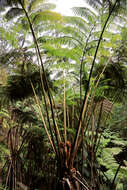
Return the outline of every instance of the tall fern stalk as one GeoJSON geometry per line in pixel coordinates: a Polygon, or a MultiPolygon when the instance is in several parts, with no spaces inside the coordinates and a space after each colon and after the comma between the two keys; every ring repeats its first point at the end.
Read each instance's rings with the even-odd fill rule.
{"type": "Polygon", "coordinates": [[[48,129],[46,125],[46,123],[43,116],[41,109],[41,108],[37,95],[34,87],[32,83],[31,84],[34,94],[35,100],[38,106],[41,118],[43,124],[47,135],[50,143],[53,149],[54,153],[56,153],[56,151],[52,140],[48,131],[48,129]]]}
{"type": "Polygon", "coordinates": [[[87,96],[89,89],[91,78],[92,74],[96,59],[97,55],[100,45],[102,38],[108,22],[111,16],[114,11],[117,4],[120,0],[116,0],[110,11],[108,16],[106,20],[100,35],[96,49],[93,60],[89,75],[88,83],[87,84],[86,91],[85,93],[82,107],[79,120],[78,125],[77,131],[76,134],[73,145],[73,147],[71,155],[72,155],[71,160],[73,164],[73,162],[77,151],[77,147],[78,143],[81,130],[81,128],[83,120],[84,112],[84,108],[86,104],[86,103],[88,100],[87,101],[87,96]]]}
{"type": "Polygon", "coordinates": [[[64,136],[65,144],[67,140],[67,136],[66,123],[66,92],[65,79],[65,71],[63,71],[63,75],[64,87],[64,100],[63,104],[64,110],[64,136]]]}
{"type": "MultiPolygon", "coordinates": [[[[54,112],[53,108],[52,99],[50,93],[49,87],[47,81],[45,72],[42,59],[41,56],[40,50],[38,44],[34,31],[33,27],[28,14],[25,8],[24,7],[24,6],[21,0],[19,0],[19,2],[27,18],[31,31],[34,41],[35,46],[37,50],[38,55],[37,56],[39,57],[42,69],[44,76],[44,80],[45,80],[48,93],[49,100],[51,109],[53,123],[54,127],[56,140],[58,148],[59,150],[59,146],[58,146],[60,142],[60,138],[61,139],[59,135],[61,133],[58,133],[58,130],[56,125],[54,112]]],[[[55,154],[58,156],[59,152],[59,151],[55,154]]],[[[47,106],[46,104],[45,106],[47,106]]],[[[45,97],[45,94],[44,95],[45,97]]]]}
{"type": "Polygon", "coordinates": [[[81,60],[80,67],[80,104],[83,105],[81,104],[82,98],[82,79],[83,65],[84,57],[87,49],[89,40],[92,34],[93,29],[94,31],[95,23],[91,30],[87,39],[86,38],[86,43],[84,48],[83,53],[81,60]]]}
{"type": "MultiPolygon", "coordinates": [[[[44,88],[42,76],[42,70],[40,67],[40,75],[42,87],[42,89],[44,96],[44,102],[46,111],[47,121],[48,119],[49,128],[51,136],[51,142],[49,139],[50,144],[52,145],[53,144],[52,148],[53,146],[53,151],[54,149],[56,154],[57,154],[57,150],[55,144],[54,137],[53,136],[53,132],[51,126],[49,115],[47,104],[46,98],[46,94],[44,88]]],[[[34,93],[34,95],[36,95],[35,92],[36,94],[34,87],[32,83],[31,84],[32,88],[34,93]]],[[[37,52],[37,48],[36,47],[36,51],[38,63],[39,63],[39,57],[37,52]]],[[[40,106],[37,101],[37,104],[40,108],[40,106]]],[[[46,129],[46,134],[48,132],[46,129]]],[[[36,101],[36,98],[35,99],[36,101]]]]}

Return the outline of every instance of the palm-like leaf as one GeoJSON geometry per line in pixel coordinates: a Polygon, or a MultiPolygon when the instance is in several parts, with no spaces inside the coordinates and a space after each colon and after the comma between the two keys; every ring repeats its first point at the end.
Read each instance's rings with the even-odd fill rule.
{"type": "Polygon", "coordinates": [[[47,10],[51,10],[56,8],[56,5],[55,4],[47,3],[43,3],[42,0],[40,5],[37,4],[34,8],[33,6],[32,10],[31,8],[29,9],[28,7],[28,10],[30,13],[31,14],[37,11],[41,11],[40,12],[47,10]]]}
{"type": "MultiPolygon", "coordinates": [[[[105,95],[111,97],[112,97],[112,95],[116,93],[116,97],[119,93],[119,99],[120,97],[119,101],[121,98],[120,98],[125,92],[125,85],[126,87],[125,83],[126,79],[125,79],[126,77],[125,66],[121,64],[114,62],[112,62],[108,64],[103,74],[103,78],[101,80],[100,85],[107,85],[108,87],[108,89],[103,90],[105,91],[105,95]]],[[[93,73],[94,76],[99,76],[99,72],[100,74],[104,66],[103,64],[99,64],[95,66],[95,69],[93,73]]]]}
{"type": "Polygon", "coordinates": [[[34,15],[32,15],[33,19],[32,17],[32,22],[36,25],[42,21],[44,22],[45,21],[50,21],[48,20],[55,22],[61,20],[62,18],[60,14],[50,11],[41,11],[43,12],[38,12],[34,15]]]}
{"type": "MultiPolygon", "coordinates": [[[[100,8],[103,8],[103,11],[107,12],[106,11],[110,12],[115,2],[115,1],[111,0],[85,0],[88,4],[98,11],[102,9],[100,8]]],[[[126,14],[126,10],[127,2],[126,0],[118,0],[120,1],[116,1],[116,6],[115,7],[113,15],[115,15],[119,13],[122,14],[120,13],[124,14],[122,13],[126,14]]]]}
{"type": "Polygon", "coordinates": [[[102,1],[100,0],[87,0],[87,3],[94,8],[98,8],[99,7],[100,8],[102,6],[103,0],[102,1]]]}
{"type": "Polygon", "coordinates": [[[97,19],[97,14],[89,9],[84,7],[73,7],[73,12],[77,15],[81,16],[83,18],[88,22],[91,24],[95,24],[95,20],[97,19]]]}
{"type": "MultiPolygon", "coordinates": [[[[42,0],[33,0],[27,1],[29,0],[24,0],[23,2],[21,1],[22,2],[25,9],[28,10],[28,11],[31,16],[32,17],[33,17],[33,13],[36,18],[38,14],[38,17],[40,13],[40,17],[42,13],[48,10],[54,9],[55,7],[55,5],[50,3],[45,3],[45,0],[41,1],[42,0]]],[[[20,1],[18,1],[10,0],[8,3],[8,5],[13,5],[14,3],[15,7],[9,9],[6,14],[6,18],[8,19],[12,19],[24,13],[23,9],[18,6],[15,5],[19,5],[17,4],[21,5],[20,2],[20,1]]],[[[50,17],[49,15],[49,19],[52,18],[54,18],[55,15],[52,16],[54,17],[50,17]]],[[[46,14],[44,14],[43,17],[46,17],[46,14]]],[[[48,11],[47,14],[48,16],[48,11]]]]}
{"type": "Polygon", "coordinates": [[[9,72],[14,72],[14,69],[15,71],[15,72],[19,72],[20,74],[27,70],[28,71],[30,71],[34,66],[32,65],[33,61],[32,58],[34,55],[35,54],[31,51],[27,51],[27,48],[23,48],[21,49],[17,49],[11,50],[7,53],[4,53],[4,54],[0,56],[0,65],[5,67],[6,69],[8,66],[9,72]],[[31,69],[30,67],[31,65],[31,69]],[[13,68],[15,67],[15,69],[13,68]],[[16,65],[16,68],[15,66],[16,65]]]}
{"type": "MultiPolygon", "coordinates": [[[[20,100],[28,97],[33,96],[33,92],[31,84],[31,81],[34,86],[35,86],[36,92],[37,94],[41,93],[42,84],[41,83],[40,76],[40,72],[38,71],[34,71],[30,73],[24,73],[24,75],[20,74],[16,75],[16,74],[8,76],[7,84],[4,88],[4,92],[9,99],[12,100],[20,100]]],[[[49,78],[49,74],[47,74],[48,80],[50,87],[51,89],[52,87],[52,83],[50,79],[49,78]]],[[[44,81],[44,86],[46,92],[47,90],[47,88],[44,81]]],[[[44,80],[44,76],[42,74],[42,79],[44,80]]]]}
{"type": "Polygon", "coordinates": [[[28,9],[30,12],[36,9],[37,8],[39,7],[37,6],[41,7],[40,6],[45,3],[46,0],[32,0],[30,3],[28,2],[29,3],[28,6],[29,4],[28,9]]]}

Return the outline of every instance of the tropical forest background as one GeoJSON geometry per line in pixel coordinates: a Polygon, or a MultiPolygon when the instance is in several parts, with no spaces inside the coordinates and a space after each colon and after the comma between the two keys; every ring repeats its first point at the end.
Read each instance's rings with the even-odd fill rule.
{"type": "Polygon", "coordinates": [[[127,190],[127,0],[83,0],[90,6],[84,7],[73,7],[74,16],[63,16],[59,13],[55,12],[55,5],[45,0],[1,0],[0,3],[0,189],[13,190],[53,190],[57,189],[62,190],[127,190]]]}

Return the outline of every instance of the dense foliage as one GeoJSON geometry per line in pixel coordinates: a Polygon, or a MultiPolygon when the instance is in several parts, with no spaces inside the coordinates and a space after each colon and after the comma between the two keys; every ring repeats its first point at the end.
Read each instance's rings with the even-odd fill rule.
{"type": "Polygon", "coordinates": [[[123,190],[127,190],[127,136],[126,131],[127,119],[126,114],[127,110],[126,106],[127,92],[127,50],[127,21],[126,8],[127,4],[125,0],[91,0],[87,1],[91,8],[83,7],[74,7],[73,10],[76,16],[63,16],[53,11],[56,5],[40,0],[8,0],[4,1],[0,1],[1,10],[0,11],[1,18],[0,31],[0,132],[0,189],[18,190],[19,189],[42,190],[47,189],[72,190],[108,190],[112,189],[123,190]]]}

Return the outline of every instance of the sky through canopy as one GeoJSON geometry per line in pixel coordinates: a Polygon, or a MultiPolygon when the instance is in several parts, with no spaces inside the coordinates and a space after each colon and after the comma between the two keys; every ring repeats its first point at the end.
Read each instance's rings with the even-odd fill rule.
{"type": "Polygon", "coordinates": [[[58,12],[62,14],[62,15],[66,15],[70,16],[74,15],[71,9],[73,7],[78,7],[82,6],[82,7],[86,5],[85,1],[83,0],[51,0],[51,2],[56,4],[56,12],[58,12]]]}

